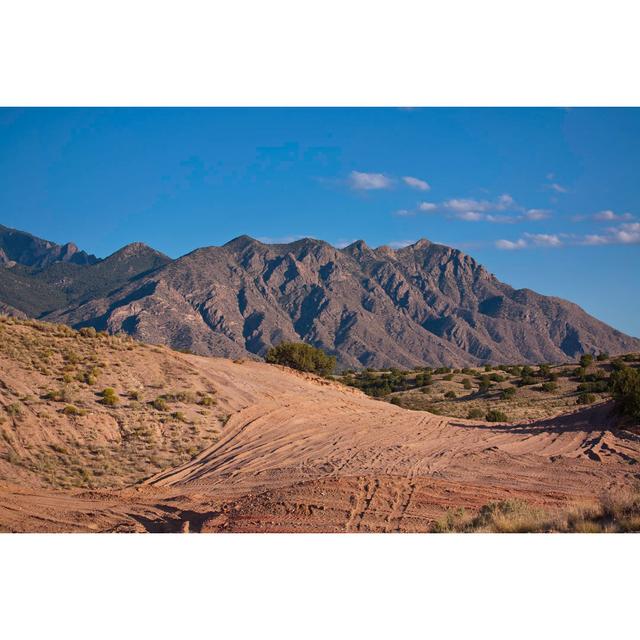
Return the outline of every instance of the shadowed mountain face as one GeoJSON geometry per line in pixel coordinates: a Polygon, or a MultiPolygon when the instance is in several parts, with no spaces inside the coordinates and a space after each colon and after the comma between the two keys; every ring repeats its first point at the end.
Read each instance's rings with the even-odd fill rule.
{"type": "Polygon", "coordinates": [[[0,226],[0,260],[0,311],[17,316],[43,317],[55,310],[70,308],[94,298],[107,295],[125,284],[170,262],[170,258],[140,243],[130,244],[103,260],[79,250],[72,244],[58,245],[23,232],[0,226]]]}
{"type": "Polygon", "coordinates": [[[79,250],[77,246],[72,243],[61,245],[35,237],[27,233],[0,225],[0,265],[11,266],[16,263],[30,267],[43,268],[55,262],[61,262],[82,265],[92,264],[98,261],[96,257],[79,250]]]}
{"type": "MultiPolygon", "coordinates": [[[[423,240],[398,251],[383,246],[373,250],[361,240],[341,250],[321,241],[306,239],[284,245],[268,245],[243,235],[221,247],[206,247],[147,271],[140,269],[123,284],[124,273],[114,286],[91,289],[91,295],[76,295],[72,304],[62,305],[40,317],[78,327],[91,326],[111,332],[123,331],[147,342],[161,343],[202,354],[232,357],[261,356],[273,345],[285,340],[305,341],[336,355],[341,367],[384,366],[411,367],[440,364],[458,366],[488,362],[558,362],[572,359],[584,352],[608,351],[612,354],[640,350],[640,341],[619,332],[592,317],[572,303],[525,290],[516,290],[499,281],[470,257],[457,250],[423,240]]],[[[118,254],[85,269],[95,270],[118,254]]],[[[0,301],[25,310],[1,296],[0,301]]]]}

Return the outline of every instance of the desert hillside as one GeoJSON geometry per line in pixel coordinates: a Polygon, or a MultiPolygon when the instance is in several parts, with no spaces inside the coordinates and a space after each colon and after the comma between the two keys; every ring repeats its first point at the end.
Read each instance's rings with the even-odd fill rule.
{"type": "Polygon", "coordinates": [[[605,494],[621,494],[634,488],[640,456],[640,437],[617,426],[609,403],[600,403],[553,418],[506,424],[451,418],[394,406],[336,382],[258,362],[199,357],[121,338],[26,320],[4,319],[0,324],[0,529],[15,531],[430,531],[457,513],[478,514],[486,504],[526,504],[553,514],[598,499],[605,494]]]}

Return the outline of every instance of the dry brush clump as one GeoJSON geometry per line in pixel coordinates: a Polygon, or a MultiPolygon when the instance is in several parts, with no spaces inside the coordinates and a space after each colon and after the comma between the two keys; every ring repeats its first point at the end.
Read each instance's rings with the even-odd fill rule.
{"type": "Polygon", "coordinates": [[[439,533],[470,533],[477,532],[500,533],[541,533],[545,532],[566,533],[583,533],[640,532],[640,491],[628,491],[604,496],[596,501],[579,504],[570,504],[563,508],[546,508],[530,504],[520,499],[513,499],[491,502],[481,507],[475,514],[462,508],[448,510],[432,524],[431,531],[439,533]]]}

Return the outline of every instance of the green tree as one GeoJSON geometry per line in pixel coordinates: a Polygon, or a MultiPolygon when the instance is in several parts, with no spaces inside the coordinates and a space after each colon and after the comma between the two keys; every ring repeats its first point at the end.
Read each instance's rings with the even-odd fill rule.
{"type": "Polygon", "coordinates": [[[284,342],[268,350],[265,360],[269,363],[283,365],[301,371],[315,373],[319,375],[328,375],[332,373],[336,364],[336,358],[328,355],[323,351],[305,343],[284,342]]]}
{"type": "Polygon", "coordinates": [[[611,386],[612,394],[615,399],[621,413],[635,419],[640,420],[640,370],[629,367],[627,367],[611,373],[611,386]]]}

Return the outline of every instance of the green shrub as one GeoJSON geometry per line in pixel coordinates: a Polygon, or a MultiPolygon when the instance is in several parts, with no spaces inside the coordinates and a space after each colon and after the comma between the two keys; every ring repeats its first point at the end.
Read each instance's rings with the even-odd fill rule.
{"type": "Polygon", "coordinates": [[[592,363],[595,357],[591,354],[583,354],[580,358],[579,362],[581,367],[585,368],[589,367],[592,363]]]}
{"type": "Polygon", "coordinates": [[[110,388],[106,388],[101,392],[102,398],[101,402],[105,405],[109,406],[113,406],[117,405],[120,401],[115,389],[108,387],[110,388]]]}
{"type": "Polygon", "coordinates": [[[508,421],[508,417],[504,412],[494,409],[487,411],[485,416],[485,420],[489,422],[504,422],[508,421]]]}
{"type": "Polygon", "coordinates": [[[469,390],[472,388],[472,384],[470,379],[469,378],[465,378],[463,381],[463,385],[464,389],[469,390]]]}
{"type": "Polygon", "coordinates": [[[596,400],[596,396],[593,394],[584,392],[579,394],[575,404],[582,405],[586,405],[594,403],[596,400]]]}
{"type": "Polygon", "coordinates": [[[504,389],[503,388],[501,395],[501,399],[506,400],[513,398],[516,394],[516,389],[513,387],[508,387],[504,389]]]}
{"type": "Polygon", "coordinates": [[[76,416],[77,415],[83,415],[83,413],[79,408],[74,405],[69,404],[64,407],[62,411],[63,414],[68,415],[76,416]]]}
{"type": "Polygon", "coordinates": [[[265,360],[269,363],[283,365],[301,371],[315,373],[319,375],[328,375],[332,373],[336,365],[336,361],[335,357],[327,355],[324,351],[304,343],[291,343],[284,342],[268,350],[265,360]]]}
{"type": "Polygon", "coordinates": [[[548,381],[541,384],[540,390],[543,392],[550,393],[556,391],[558,387],[557,383],[552,381],[548,381]]]}
{"type": "Polygon", "coordinates": [[[640,370],[628,367],[617,371],[613,372],[611,376],[611,388],[613,396],[621,413],[637,420],[640,420],[640,370]]]}
{"type": "Polygon", "coordinates": [[[396,396],[393,396],[390,401],[391,403],[397,406],[402,406],[402,402],[400,397],[396,396]]]}
{"type": "Polygon", "coordinates": [[[447,381],[452,381],[453,379],[453,374],[448,374],[444,376],[443,376],[442,380],[447,381]]]}
{"type": "Polygon", "coordinates": [[[182,422],[187,422],[186,416],[185,416],[183,412],[178,411],[171,413],[171,417],[176,420],[182,422]]]}
{"type": "Polygon", "coordinates": [[[607,352],[601,352],[596,356],[597,361],[605,361],[609,359],[609,353],[607,352]]]}
{"type": "Polygon", "coordinates": [[[457,397],[455,392],[451,390],[447,392],[446,392],[444,396],[445,398],[450,399],[454,399],[457,397]]]}
{"type": "Polygon", "coordinates": [[[485,414],[484,413],[482,409],[476,408],[474,408],[469,410],[468,415],[468,419],[478,419],[483,418],[485,414]]]}

